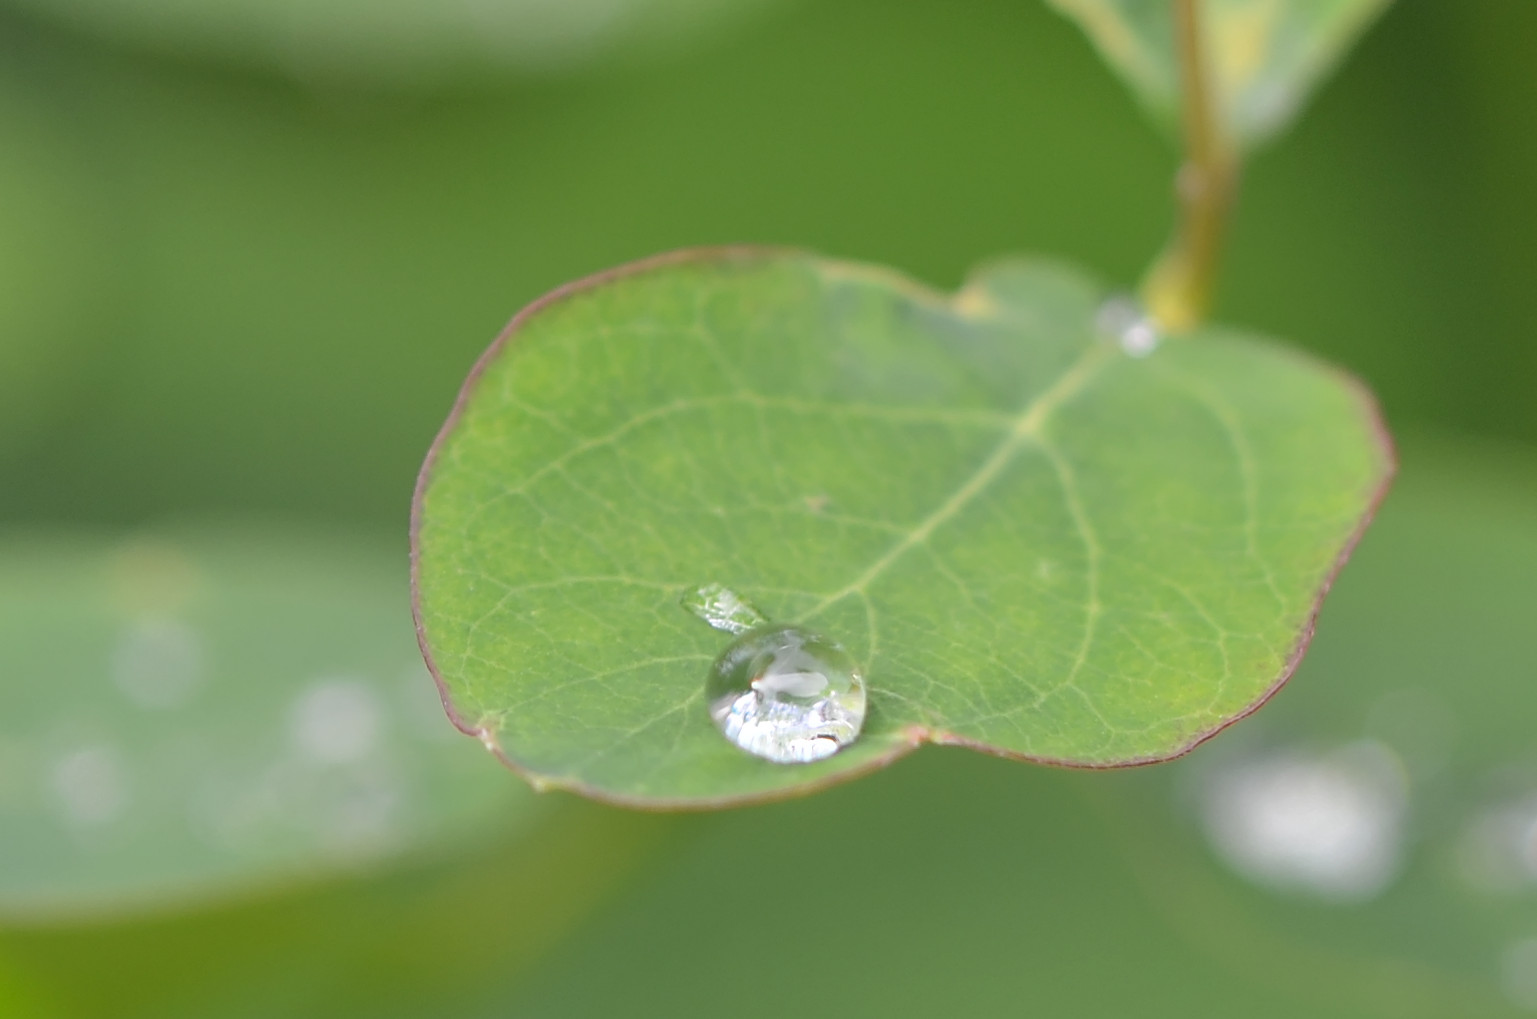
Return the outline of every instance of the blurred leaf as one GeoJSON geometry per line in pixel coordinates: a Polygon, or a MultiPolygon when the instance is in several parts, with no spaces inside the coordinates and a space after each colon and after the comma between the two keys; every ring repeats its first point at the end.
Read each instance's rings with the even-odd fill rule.
{"type": "Polygon", "coordinates": [[[36,437],[71,383],[70,370],[79,368],[86,345],[83,341],[101,303],[101,225],[94,216],[94,195],[70,157],[76,156],[45,118],[18,97],[0,93],[0,176],[0,453],[7,453],[25,441],[36,437]]]}
{"type": "Polygon", "coordinates": [[[117,222],[98,248],[114,269],[110,327],[79,338],[109,341],[96,384],[43,456],[25,466],[27,485],[0,487],[0,516],[116,525],[177,514],[274,513],[398,527],[401,477],[411,476],[467,365],[516,307],[567,279],[680,244],[750,238],[869,253],[947,282],[978,253],[1010,247],[1027,221],[1030,241],[1129,280],[1165,231],[1167,166],[1158,140],[1137,133],[1135,115],[1067,24],[1041,4],[1000,1],[1008,34],[932,3],[892,8],[861,1],[810,8],[815,17],[763,17],[765,29],[639,69],[563,81],[516,81],[418,99],[307,92],[282,81],[120,52],[16,19],[13,39],[31,58],[0,65],[0,90],[36,96],[50,122],[88,155],[75,169],[111,191],[117,222]],[[977,130],[976,120],[1027,119],[1030,135],[977,130]],[[915,47],[932,50],[933,78],[906,76],[915,47]],[[1054,88],[1069,88],[1084,103],[1064,110],[1054,88]],[[1008,217],[992,215],[1002,188],[1011,196],[1008,217]],[[933,194],[934,180],[968,181],[933,194]],[[1073,188],[1088,204],[1059,200],[1073,188]],[[1061,158],[1035,159],[1041,145],[1061,158]]]}
{"type": "MultiPolygon", "coordinates": [[[[1352,42],[1387,5],[1390,0],[1201,0],[1201,13],[1218,105],[1229,133],[1243,144],[1258,142],[1282,129],[1301,108],[1309,92],[1326,76],[1352,42]]],[[[1179,61],[1172,19],[1173,0],[1048,0],[1055,8],[1080,23],[1107,62],[1123,77],[1141,101],[1164,126],[1177,128],[1180,109],[1179,61]]]]}
{"type": "MultiPolygon", "coordinates": [[[[400,1017],[479,1015],[486,1001],[509,993],[538,962],[661,848],[677,826],[666,819],[570,801],[552,804],[541,824],[485,845],[461,845],[391,871],[170,915],[26,929],[0,929],[0,971],[8,965],[33,993],[2,1013],[9,1019],[139,1016],[196,1019],[215,1017],[400,1017]]],[[[0,1010],[8,1005],[0,982],[0,1010]]]]}
{"type": "Polygon", "coordinates": [[[117,541],[14,533],[0,542],[0,874],[0,916],[42,919],[174,903],[373,865],[385,857],[482,830],[501,817],[523,823],[534,813],[527,791],[481,763],[477,749],[454,736],[414,647],[396,554],[302,532],[225,531],[117,541]]]}
{"type": "Polygon", "coordinates": [[[923,742],[961,743],[1028,759],[1102,767],[1171,757],[1255,707],[1288,674],[1308,635],[1317,601],[1391,469],[1369,398],[1345,376],[1285,349],[1213,328],[1136,359],[1094,327],[1102,294],[1076,272],[1031,262],[997,266],[949,300],[890,272],[799,255],[742,252],[664,257],[561,291],[524,312],[477,368],[424,471],[417,504],[418,619],[459,721],[536,782],[632,804],[709,806],[799,792],[875,767],[923,742]],[[779,621],[806,623],[844,643],[867,670],[872,706],[862,739],[829,760],[787,768],[747,756],[715,732],[703,700],[705,671],[726,642],[679,607],[680,594],[702,583],[724,583],[779,621]]]}
{"type": "Polygon", "coordinates": [[[177,0],[4,0],[9,6],[158,48],[181,50],[315,76],[374,82],[455,77],[479,70],[559,71],[583,65],[623,49],[672,44],[738,16],[768,0],[438,0],[177,0]]]}

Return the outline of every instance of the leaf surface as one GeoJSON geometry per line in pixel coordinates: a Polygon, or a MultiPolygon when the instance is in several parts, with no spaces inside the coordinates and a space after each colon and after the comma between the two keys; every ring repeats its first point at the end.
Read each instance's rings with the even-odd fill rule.
{"type": "MultiPolygon", "coordinates": [[[[1208,71],[1214,84],[1221,117],[1230,135],[1244,145],[1261,141],[1283,129],[1356,38],[1387,5],[1390,0],[1200,0],[1206,48],[1210,55],[1208,71]]],[[[1179,61],[1170,0],[1048,0],[1054,7],[1079,24],[1107,61],[1160,123],[1172,129],[1178,125],[1180,102],[1179,61]]]]}
{"type": "Polygon", "coordinates": [[[1134,358],[1094,326],[1104,294],[1077,271],[1042,263],[999,263],[949,299],[887,271],[791,253],[731,251],[670,255],[563,289],[522,313],[476,369],[423,471],[415,511],[416,605],[423,647],[460,723],[536,782],[640,806],[706,806],[786,795],[875,767],[925,742],[958,743],[1032,760],[1101,767],[1161,760],[1181,752],[1259,704],[1296,665],[1322,593],[1391,474],[1391,458],[1369,397],[1351,379],[1292,350],[1215,328],[1168,341],[1150,357],[1134,358]],[[871,708],[862,738],[830,760],[780,766],[744,755],[715,732],[703,699],[705,672],[727,642],[678,604],[701,583],[724,583],[777,621],[802,623],[840,640],[866,668],[871,708]]]}
{"type": "Polygon", "coordinates": [[[48,919],[216,898],[254,887],[344,872],[495,824],[521,823],[534,814],[533,798],[448,729],[410,638],[397,554],[299,531],[221,530],[129,539],[11,534],[0,545],[0,886],[0,916],[48,919]]]}

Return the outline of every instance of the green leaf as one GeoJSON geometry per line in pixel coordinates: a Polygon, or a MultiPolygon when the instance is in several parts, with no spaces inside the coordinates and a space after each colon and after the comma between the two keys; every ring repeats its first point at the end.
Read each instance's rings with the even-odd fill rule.
{"type": "MultiPolygon", "coordinates": [[[[1298,113],[1309,93],[1336,64],[1353,41],[1391,0],[1201,0],[1202,22],[1221,119],[1231,136],[1243,144],[1259,142],[1281,130],[1298,113]]],[[[1079,23],[1105,59],[1122,77],[1159,122],[1172,129],[1179,123],[1180,79],[1171,0],[1047,0],[1061,12],[1079,23]]]]}
{"type": "MultiPolygon", "coordinates": [[[[1330,597],[1316,643],[1290,685],[1258,717],[1171,766],[1093,775],[1053,769],[1019,769],[957,753],[927,753],[873,778],[811,799],[713,816],[694,844],[676,847],[667,866],[554,959],[527,994],[504,1004],[503,1014],[557,1016],[611,1015],[642,999],[655,1014],[680,1018],[720,1014],[720,995],[697,974],[729,971],[750,942],[757,971],[798,976],[733,1002],[734,1019],[768,1019],[807,1001],[839,1001],[842,1016],[993,1015],[1180,1017],[1193,1015],[1325,1019],[1530,1016],[1502,994],[1502,956],[1532,934],[1534,883],[1492,895],[1467,884],[1462,849],[1491,793],[1537,791],[1531,756],[1537,689],[1531,681],[1531,578],[1537,571],[1537,464],[1528,455],[1486,458],[1468,443],[1434,451],[1406,441],[1401,479],[1330,597]],[[1377,898],[1340,904],[1261,887],[1227,870],[1192,817],[1202,779],[1251,750],[1254,736],[1320,751],[1385,734],[1382,718],[1406,694],[1430,695],[1448,714],[1450,743],[1433,726],[1408,743],[1394,743],[1412,774],[1441,763],[1411,789],[1400,876],[1377,898]],[[828,873],[849,908],[836,924],[808,924],[796,909],[728,909],[721,894],[750,873],[757,886],[792,893],[828,873]],[[848,972],[882,973],[848,994],[848,972]],[[806,964],[837,957],[838,967],[806,964]]],[[[1306,830],[1319,869],[1351,855],[1365,819],[1306,830]]],[[[1301,791],[1272,800],[1282,821],[1310,798],[1324,817],[1340,818],[1341,801],[1325,782],[1301,791]]]]}
{"type": "Polygon", "coordinates": [[[494,838],[462,840],[423,857],[338,881],[318,883],[151,916],[109,917],[88,923],[0,928],[0,1013],[8,1019],[42,1019],[53,1016],[152,1016],[163,1019],[276,1016],[377,1019],[510,1014],[487,1007],[487,999],[521,985],[551,951],[673,842],[677,818],[618,810],[564,797],[542,814],[540,823],[494,838]],[[18,1000],[7,997],[8,983],[16,986],[18,1000]]]}
{"type": "Polygon", "coordinates": [[[411,641],[397,553],[305,532],[224,531],[122,540],[11,534],[0,547],[0,752],[0,917],[46,918],[188,901],[356,868],[503,821],[524,822],[535,812],[528,792],[482,763],[475,747],[453,737],[411,641]]]}
{"type": "Polygon", "coordinates": [[[1133,358],[1093,326],[1104,295],[1073,270],[1030,262],[996,265],[949,299],[887,271],[791,253],[733,251],[666,256],[561,290],[523,312],[476,368],[422,473],[415,510],[417,614],[424,644],[459,722],[537,783],[636,805],[705,806],[786,795],[871,769],[925,742],[960,743],[1004,755],[1087,767],[1170,758],[1256,707],[1296,665],[1320,597],[1392,470],[1371,399],[1349,378],[1294,351],[1216,328],[1168,341],[1150,357],[1133,358]],[[863,737],[836,757],[784,767],[746,756],[715,732],[702,698],[707,669],[728,641],[678,604],[701,583],[723,583],[777,621],[805,623],[843,643],[865,667],[871,703],[863,737]]]}
{"type": "Polygon", "coordinates": [[[431,80],[509,69],[542,73],[569,71],[621,52],[670,47],[736,19],[767,0],[502,0],[489,4],[458,0],[227,0],[213,4],[192,0],[3,0],[7,5],[114,38],[316,77],[372,82],[431,80]]]}

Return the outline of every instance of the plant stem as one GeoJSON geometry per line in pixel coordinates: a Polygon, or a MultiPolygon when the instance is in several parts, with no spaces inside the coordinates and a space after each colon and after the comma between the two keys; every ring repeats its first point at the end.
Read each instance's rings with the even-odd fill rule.
{"type": "Polygon", "coordinates": [[[1180,331],[1198,324],[1207,314],[1215,281],[1217,259],[1228,214],[1236,194],[1238,163],[1236,153],[1222,126],[1205,47],[1199,9],[1202,0],[1172,0],[1180,67],[1185,158],[1176,178],[1176,192],[1180,205],[1180,220],[1175,235],[1143,280],[1142,297],[1153,319],[1163,330],[1180,331]]]}

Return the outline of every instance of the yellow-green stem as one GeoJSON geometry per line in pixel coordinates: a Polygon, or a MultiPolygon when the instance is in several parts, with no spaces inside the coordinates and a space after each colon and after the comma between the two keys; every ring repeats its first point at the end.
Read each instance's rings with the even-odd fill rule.
{"type": "Polygon", "coordinates": [[[1227,216],[1236,194],[1238,164],[1235,152],[1223,129],[1209,67],[1199,8],[1202,0],[1172,0],[1180,68],[1185,158],[1175,182],[1181,218],[1173,238],[1147,274],[1142,287],[1142,298],[1155,322],[1163,329],[1178,332],[1198,324],[1208,312],[1215,281],[1218,256],[1227,216]]]}

